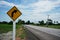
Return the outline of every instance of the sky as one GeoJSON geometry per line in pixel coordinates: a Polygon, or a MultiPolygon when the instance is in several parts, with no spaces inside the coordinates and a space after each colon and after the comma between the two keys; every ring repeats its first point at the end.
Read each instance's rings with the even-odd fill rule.
{"type": "Polygon", "coordinates": [[[14,6],[16,6],[17,7],[20,12],[21,10],[22,15],[15,21],[18,21],[20,19],[27,21],[30,20],[32,22],[37,22],[42,20],[46,21],[48,17],[49,14],[49,19],[52,19],[54,21],[59,21],[60,23],[60,0],[0,0],[0,21],[7,21],[8,22],[12,20],[7,14],[8,11],[14,6]]]}

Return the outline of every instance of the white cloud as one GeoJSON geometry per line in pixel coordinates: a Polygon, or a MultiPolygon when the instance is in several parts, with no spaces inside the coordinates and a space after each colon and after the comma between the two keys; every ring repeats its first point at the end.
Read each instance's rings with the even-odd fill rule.
{"type": "Polygon", "coordinates": [[[49,11],[56,6],[58,6],[56,5],[60,3],[60,2],[56,2],[44,1],[40,1],[32,4],[30,4],[30,7],[34,9],[35,10],[31,10],[35,13],[44,12],[49,11]]]}
{"type": "Polygon", "coordinates": [[[15,6],[13,5],[17,6],[15,4],[4,1],[0,1],[0,4],[8,6],[15,6]]]}
{"type": "MultiPolygon", "coordinates": [[[[44,20],[48,19],[47,18],[46,12],[45,14],[44,12],[50,11],[55,7],[60,4],[60,0],[54,1],[54,2],[47,0],[42,0],[44,1],[40,1],[27,5],[21,5],[23,4],[17,5],[13,3],[11,3],[4,1],[0,1],[0,4],[10,6],[16,6],[22,11],[23,15],[21,16],[24,17],[20,19],[35,21],[44,20]],[[30,7],[31,9],[32,10],[29,9],[30,7]],[[27,10],[27,8],[28,8],[28,9],[27,10]]],[[[52,13],[54,14],[50,14],[52,19],[52,17],[58,17],[60,15],[58,14],[52,13]]]]}
{"type": "Polygon", "coordinates": [[[56,14],[52,13],[54,14],[50,14],[50,19],[51,19],[59,21],[60,19],[60,13],[54,13],[56,14]]]}
{"type": "MultiPolygon", "coordinates": [[[[18,5],[14,4],[15,3],[11,3],[4,1],[0,1],[0,4],[10,6],[17,6],[17,7],[22,9],[31,8],[34,10],[30,10],[34,13],[37,13],[49,11],[58,4],[60,3],[60,1],[55,2],[51,2],[47,0],[43,1],[39,1],[25,6],[26,5],[20,5],[22,4],[18,5]]],[[[28,11],[30,9],[26,10],[28,11]]]]}
{"type": "MultiPolygon", "coordinates": [[[[43,12],[50,11],[59,4],[60,4],[60,1],[59,0],[54,2],[49,1],[45,0],[47,1],[41,1],[31,4],[28,5],[28,7],[34,9],[30,11],[32,12],[29,12],[31,15],[27,17],[29,18],[26,17],[26,21],[27,19],[34,20],[34,21],[45,20],[46,22],[47,18],[47,15],[49,15],[43,12]]],[[[56,13],[58,14],[54,13],[52,14],[51,12],[50,16],[52,16],[50,18],[54,20],[58,20],[59,22],[58,18],[59,19],[58,17],[60,14],[56,13]]],[[[25,11],[27,12],[29,11],[25,11]]]]}

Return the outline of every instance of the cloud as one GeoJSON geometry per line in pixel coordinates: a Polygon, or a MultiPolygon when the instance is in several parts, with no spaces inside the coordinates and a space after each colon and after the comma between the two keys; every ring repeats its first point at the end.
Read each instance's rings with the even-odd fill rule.
{"type": "Polygon", "coordinates": [[[49,11],[59,4],[60,2],[56,2],[44,1],[40,1],[32,4],[30,4],[30,7],[34,9],[35,10],[31,10],[35,13],[37,13],[49,11]]]}
{"type": "MultiPolygon", "coordinates": [[[[40,20],[45,20],[46,21],[47,20],[47,15],[48,15],[48,13],[50,13],[49,15],[50,15],[50,17],[51,19],[56,20],[56,19],[60,19],[58,17],[60,14],[58,14],[57,12],[55,13],[53,12],[53,14],[51,12],[52,9],[53,9],[56,7],[60,4],[60,1],[58,0],[57,1],[53,1],[53,2],[48,0],[45,0],[45,1],[38,1],[39,2],[33,3],[33,4],[29,4],[28,7],[33,9],[33,10],[30,10],[30,12],[28,11],[29,9],[25,10],[25,12],[27,12],[32,15],[29,15],[28,17],[26,17],[26,20],[30,19],[29,20],[34,20],[35,22],[40,20]],[[49,12],[47,13],[47,12],[49,12]],[[46,13],[45,13],[46,12],[46,13]],[[56,14],[57,13],[57,14],[56,14]]],[[[27,15],[26,15],[27,16],[27,15]]]]}
{"type": "MultiPolygon", "coordinates": [[[[33,3],[29,3],[29,5],[25,5],[21,4],[19,5],[12,3],[10,3],[6,1],[0,1],[0,5],[4,5],[12,7],[12,6],[16,6],[20,9],[18,10],[21,10],[23,15],[22,15],[21,19],[26,20],[36,21],[34,22],[41,20],[45,20],[46,22],[47,16],[50,11],[51,13],[51,10],[55,8],[55,7],[60,5],[60,0],[54,0],[56,1],[52,0],[40,0],[38,1],[33,3]],[[48,13],[47,13],[47,12],[48,12],[48,13]]],[[[57,14],[53,12],[53,13],[54,14],[50,13],[51,19],[54,19],[51,17],[58,18],[59,14],[57,12],[57,14]]]]}
{"type": "Polygon", "coordinates": [[[60,13],[54,13],[56,14],[52,13],[54,14],[50,14],[50,19],[56,20],[60,20],[60,13]]]}
{"type": "Polygon", "coordinates": [[[0,4],[8,6],[17,6],[19,8],[24,9],[28,11],[29,9],[28,10],[27,8],[29,8],[34,9],[30,11],[34,12],[32,13],[37,13],[49,11],[53,8],[58,4],[60,3],[59,1],[55,2],[51,2],[48,0],[44,0],[46,1],[40,1],[27,5],[20,5],[22,4],[18,5],[14,4],[15,3],[10,3],[6,1],[0,1],[0,4]]]}
{"type": "Polygon", "coordinates": [[[0,1],[0,5],[12,6],[14,6],[15,5],[16,6],[14,3],[10,3],[5,1],[0,1]]]}

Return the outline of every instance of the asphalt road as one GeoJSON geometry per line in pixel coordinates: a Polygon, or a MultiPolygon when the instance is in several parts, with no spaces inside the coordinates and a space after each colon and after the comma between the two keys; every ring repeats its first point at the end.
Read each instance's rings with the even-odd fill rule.
{"type": "Polygon", "coordinates": [[[27,39],[25,40],[41,40],[33,34],[33,33],[26,29],[25,30],[25,31],[27,35],[26,34],[27,39]]]}
{"type": "Polygon", "coordinates": [[[25,29],[26,28],[36,36],[41,40],[60,40],[60,29],[56,29],[43,27],[36,26],[30,25],[24,25],[25,29]]]}

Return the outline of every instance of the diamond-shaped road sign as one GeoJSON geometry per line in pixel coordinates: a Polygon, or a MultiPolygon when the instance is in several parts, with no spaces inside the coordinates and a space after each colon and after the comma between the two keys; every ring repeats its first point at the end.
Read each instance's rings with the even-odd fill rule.
{"type": "Polygon", "coordinates": [[[10,9],[7,13],[10,17],[11,18],[12,18],[14,22],[19,16],[21,16],[22,13],[14,6],[14,7],[10,9]]]}

